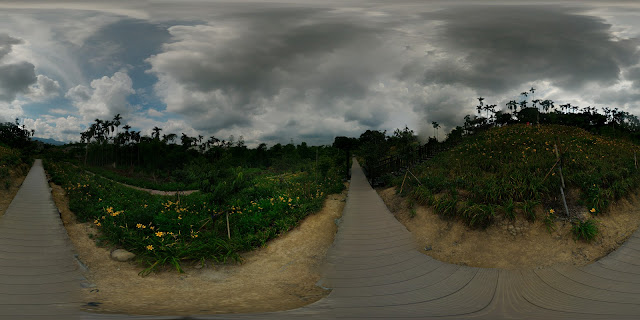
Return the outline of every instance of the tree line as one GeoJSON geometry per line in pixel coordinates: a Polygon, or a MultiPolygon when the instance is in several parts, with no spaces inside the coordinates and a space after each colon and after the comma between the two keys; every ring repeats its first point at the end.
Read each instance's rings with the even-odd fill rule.
{"type": "Polygon", "coordinates": [[[373,164],[386,157],[410,152],[421,144],[439,145],[444,148],[449,145],[454,145],[464,137],[493,127],[519,123],[538,124],[556,124],[579,127],[596,134],[620,138],[626,138],[636,143],[640,143],[640,121],[635,115],[617,108],[580,107],[571,103],[559,104],[549,99],[535,99],[536,88],[532,88],[519,94],[520,100],[509,100],[505,105],[505,109],[498,111],[498,105],[486,103],[485,98],[479,96],[476,108],[477,115],[465,115],[463,124],[455,127],[442,140],[438,139],[438,133],[441,126],[436,120],[431,123],[434,129],[434,136],[428,138],[426,142],[420,143],[414,132],[407,127],[395,130],[392,135],[387,135],[387,131],[373,130],[367,130],[357,138],[341,137],[336,137],[333,145],[339,148],[357,154],[364,161],[364,165],[373,164]]]}
{"type": "Polygon", "coordinates": [[[151,131],[151,135],[143,135],[141,131],[132,130],[131,126],[125,123],[121,115],[117,114],[111,119],[96,119],[80,136],[80,142],[59,149],[67,152],[59,157],[73,157],[80,163],[90,166],[107,167],[140,172],[157,176],[173,176],[196,175],[204,170],[213,171],[234,167],[271,169],[275,171],[308,170],[317,165],[318,169],[325,172],[333,165],[340,151],[330,146],[308,146],[305,142],[284,144],[278,143],[270,147],[263,143],[254,148],[248,148],[242,136],[236,139],[233,135],[224,140],[214,136],[206,138],[202,135],[192,136],[186,134],[164,133],[162,128],[156,126],[151,131]]]}
{"type": "Polygon", "coordinates": [[[28,130],[24,124],[20,126],[20,122],[17,117],[14,122],[8,122],[0,123],[0,145],[4,145],[8,147],[17,149],[21,150],[23,154],[29,154],[35,150],[34,143],[31,138],[32,138],[35,132],[34,130],[28,130]]]}

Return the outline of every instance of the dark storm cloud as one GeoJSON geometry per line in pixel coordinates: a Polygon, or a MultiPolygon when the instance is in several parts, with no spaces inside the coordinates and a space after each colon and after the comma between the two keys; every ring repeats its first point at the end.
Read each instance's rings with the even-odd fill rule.
{"type": "Polygon", "coordinates": [[[17,44],[21,44],[23,41],[19,39],[15,38],[12,37],[6,34],[0,33],[0,59],[1,59],[5,56],[12,51],[12,46],[17,44]]]}
{"type": "Polygon", "coordinates": [[[496,93],[517,90],[531,82],[546,79],[551,81],[553,85],[570,90],[578,89],[588,83],[612,84],[619,79],[621,69],[639,62],[638,39],[615,39],[611,33],[611,26],[600,18],[573,13],[568,9],[531,6],[476,6],[451,8],[426,15],[428,19],[443,20],[444,24],[438,30],[438,41],[453,58],[445,60],[424,72],[424,83],[461,84],[487,92],[496,93]]]}
{"type": "Polygon", "coordinates": [[[19,63],[12,64],[0,65],[0,101],[13,101],[18,93],[25,93],[29,92],[29,86],[36,82],[35,68],[33,64],[26,62],[17,62],[19,63]]]}
{"type": "MultiPolygon", "coordinates": [[[[317,24],[306,26],[276,29],[277,24],[269,29],[261,24],[250,27],[251,31],[227,43],[222,47],[207,52],[202,56],[196,56],[192,59],[186,58],[175,62],[168,71],[175,76],[177,80],[191,89],[204,92],[219,89],[236,94],[241,97],[247,97],[255,93],[270,95],[276,93],[283,85],[281,77],[285,74],[310,72],[315,69],[312,61],[343,47],[371,37],[373,31],[353,25],[345,24],[317,24]]],[[[358,81],[352,81],[354,76],[344,69],[344,74],[331,79],[320,79],[326,83],[320,83],[316,86],[330,91],[332,95],[342,96],[348,93],[362,94],[364,90],[358,81]]]]}
{"type": "MultiPolygon", "coordinates": [[[[85,61],[84,69],[88,72],[91,78],[101,77],[107,73],[114,73],[123,67],[134,68],[130,73],[137,79],[148,77],[144,72],[147,66],[143,62],[149,55],[159,52],[163,43],[169,41],[170,37],[165,24],[153,24],[146,21],[133,19],[122,19],[102,27],[84,41],[82,47],[78,49],[78,55],[90,58],[85,61]]],[[[143,85],[149,85],[150,81],[143,85]]]]}
{"type": "Polygon", "coordinates": [[[633,81],[635,88],[636,86],[639,90],[640,88],[640,65],[628,69],[626,75],[626,79],[632,81],[633,81]]]}
{"type": "MultiPolygon", "coordinates": [[[[336,110],[338,104],[367,98],[369,88],[388,59],[382,58],[380,53],[382,28],[371,27],[367,24],[335,17],[327,10],[305,9],[276,9],[258,13],[239,14],[201,25],[170,27],[169,31],[173,37],[171,42],[164,45],[162,53],[152,56],[147,60],[152,66],[151,72],[160,77],[160,85],[155,88],[167,103],[167,110],[185,115],[196,123],[195,127],[212,132],[232,126],[244,127],[254,125],[254,118],[276,108],[281,111],[289,109],[293,111],[295,105],[306,103],[319,109],[336,110]]],[[[379,124],[385,119],[372,119],[356,119],[372,124],[379,124]]]]}
{"type": "MultiPolygon", "coordinates": [[[[36,82],[35,68],[33,64],[26,62],[16,62],[18,63],[6,64],[0,64],[0,101],[13,101],[18,93],[25,93],[29,92],[29,86],[36,82]]],[[[12,46],[14,45],[23,43],[22,40],[12,37],[6,34],[0,34],[0,59],[2,59],[12,51],[12,46]]]]}

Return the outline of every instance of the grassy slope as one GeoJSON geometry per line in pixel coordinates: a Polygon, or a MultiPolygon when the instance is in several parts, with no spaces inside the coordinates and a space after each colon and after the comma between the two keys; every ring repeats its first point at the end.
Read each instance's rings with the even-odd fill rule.
{"type": "MultiPolygon", "coordinates": [[[[639,185],[640,179],[634,160],[634,155],[640,148],[629,142],[596,136],[578,128],[554,125],[535,126],[513,125],[494,129],[466,138],[456,147],[440,154],[430,161],[422,164],[412,170],[418,177],[422,185],[408,179],[404,188],[416,201],[434,206],[435,210],[444,216],[459,217],[471,226],[486,227],[500,214],[515,220],[519,216],[532,220],[539,218],[554,218],[536,216],[534,208],[541,203],[547,215],[551,212],[558,214],[564,211],[559,192],[560,179],[557,167],[552,170],[556,161],[553,145],[557,144],[563,156],[563,171],[565,182],[570,193],[569,205],[574,212],[578,207],[596,214],[607,209],[610,202],[626,195],[639,185]]],[[[399,187],[402,182],[402,177],[394,179],[393,183],[399,187]]]]}

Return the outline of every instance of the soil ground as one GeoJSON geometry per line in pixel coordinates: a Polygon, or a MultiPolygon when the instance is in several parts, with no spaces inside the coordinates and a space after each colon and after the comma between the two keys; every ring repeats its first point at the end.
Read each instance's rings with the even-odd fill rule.
{"type": "Polygon", "coordinates": [[[62,214],[63,221],[81,261],[89,267],[84,276],[96,287],[82,289],[86,311],[108,313],[148,314],[152,315],[167,314],[178,315],[278,311],[296,308],[312,303],[326,296],[329,292],[314,285],[321,277],[321,268],[327,251],[333,242],[337,227],[334,220],[341,216],[347,192],[328,196],[321,211],[309,216],[294,229],[278,238],[271,241],[263,248],[243,254],[244,262],[240,265],[235,264],[225,265],[207,263],[204,267],[198,268],[198,264],[183,265],[186,272],[182,274],[168,269],[143,278],[137,274],[144,268],[133,262],[116,262],[110,258],[110,249],[96,246],[95,242],[89,235],[95,235],[97,231],[92,223],[78,223],[68,207],[68,201],[62,188],[51,183],[54,200],[62,214]]]}
{"type": "MultiPolygon", "coordinates": [[[[590,243],[574,240],[569,222],[557,221],[555,231],[549,232],[540,218],[535,223],[531,223],[520,217],[514,222],[502,220],[484,230],[470,229],[459,221],[441,219],[430,207],[414,205],[415,216],[411,218],[411,209],[406,199],[396,194],[395,188],[377,189],[378,193],[395,216],[414,236],[416,247],[419,251],[441,261],[462,265],[491,268],[520,269],[534,268],[560,264],[584,265],[597,260],[619,247],[638,227],[640,220],[640,197],[634,195],[627,199],[621,200],[611,206],[608,212],[594,217],[598,221],[599,233],[596,239],[590,243]]],[[[587,208],[583,208],[582,212],[587,212],[587,208]]]]}
{"type": "Polygon", "coordinates": [[[26,177],[26,174],[20,174],[12,171],[10,180],[11,184],[7,190],[4,186],[0,186],[0,217],[4,214],[6,210],[17,193],[22,183],[26,177]]]}

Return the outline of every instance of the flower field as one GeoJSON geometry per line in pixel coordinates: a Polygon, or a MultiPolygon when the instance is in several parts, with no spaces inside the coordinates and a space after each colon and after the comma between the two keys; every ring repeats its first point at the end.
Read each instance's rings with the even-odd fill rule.
{"type": "Polygon", "coordinates": [[[62,186],[68,194],[70,208],[81,222],[91,221],[99,230],[99,240],[107,245],[124,248],[134,253],[149,266],[141,273],[147,273],[159,266],[169,264],[181,271],[180,262],[186,260],[208,260],[223,261],[240,259],[239,253],[264,245],[267,241],[296,226],[301,219],[321,208],[326,195],[342,191],[344,187],[336,169],[329,170],[325,176],[316,178],[312,172],[267,173],[258,169],[233,168],[233,175],[228,180],[218,181],[212,192],[200,192],[185,196],[159,196],[131,189],[109,180],[82,172],[70,164],[45,161],[45,167],[54,182],[62,186]]]}
{"type": "MultiPolygon", "coordinates": [[[[568,199],[570,208],[583,207],[593,216],[606,210],[611,202],[625,196],[640,185],[640,179],[636,159],[640,147],[629,142],[593,135],[582,129],[557,125],[536,126],[517,124],[492,129],[466,138],[455,147],[418,166],[412,170],[420,181],[406,179],[404,188],[416,201],[433,206],[438,213],[444,216],[460,218],[472,227],[486,227],[499,215],[512,219],[519,217],[531,220],[543,218],[549,221],[565,213],[560,196],[561,179],[555,151],[556,144],[562,157],[562,173],[568,190],[579,190],[579,197],[568,199]],[[541,204],[549,217],[538,217],[534,208],[541,204]]],[[[400,187],[404,177],[394,178],[393,184],[400,187]]]]}

